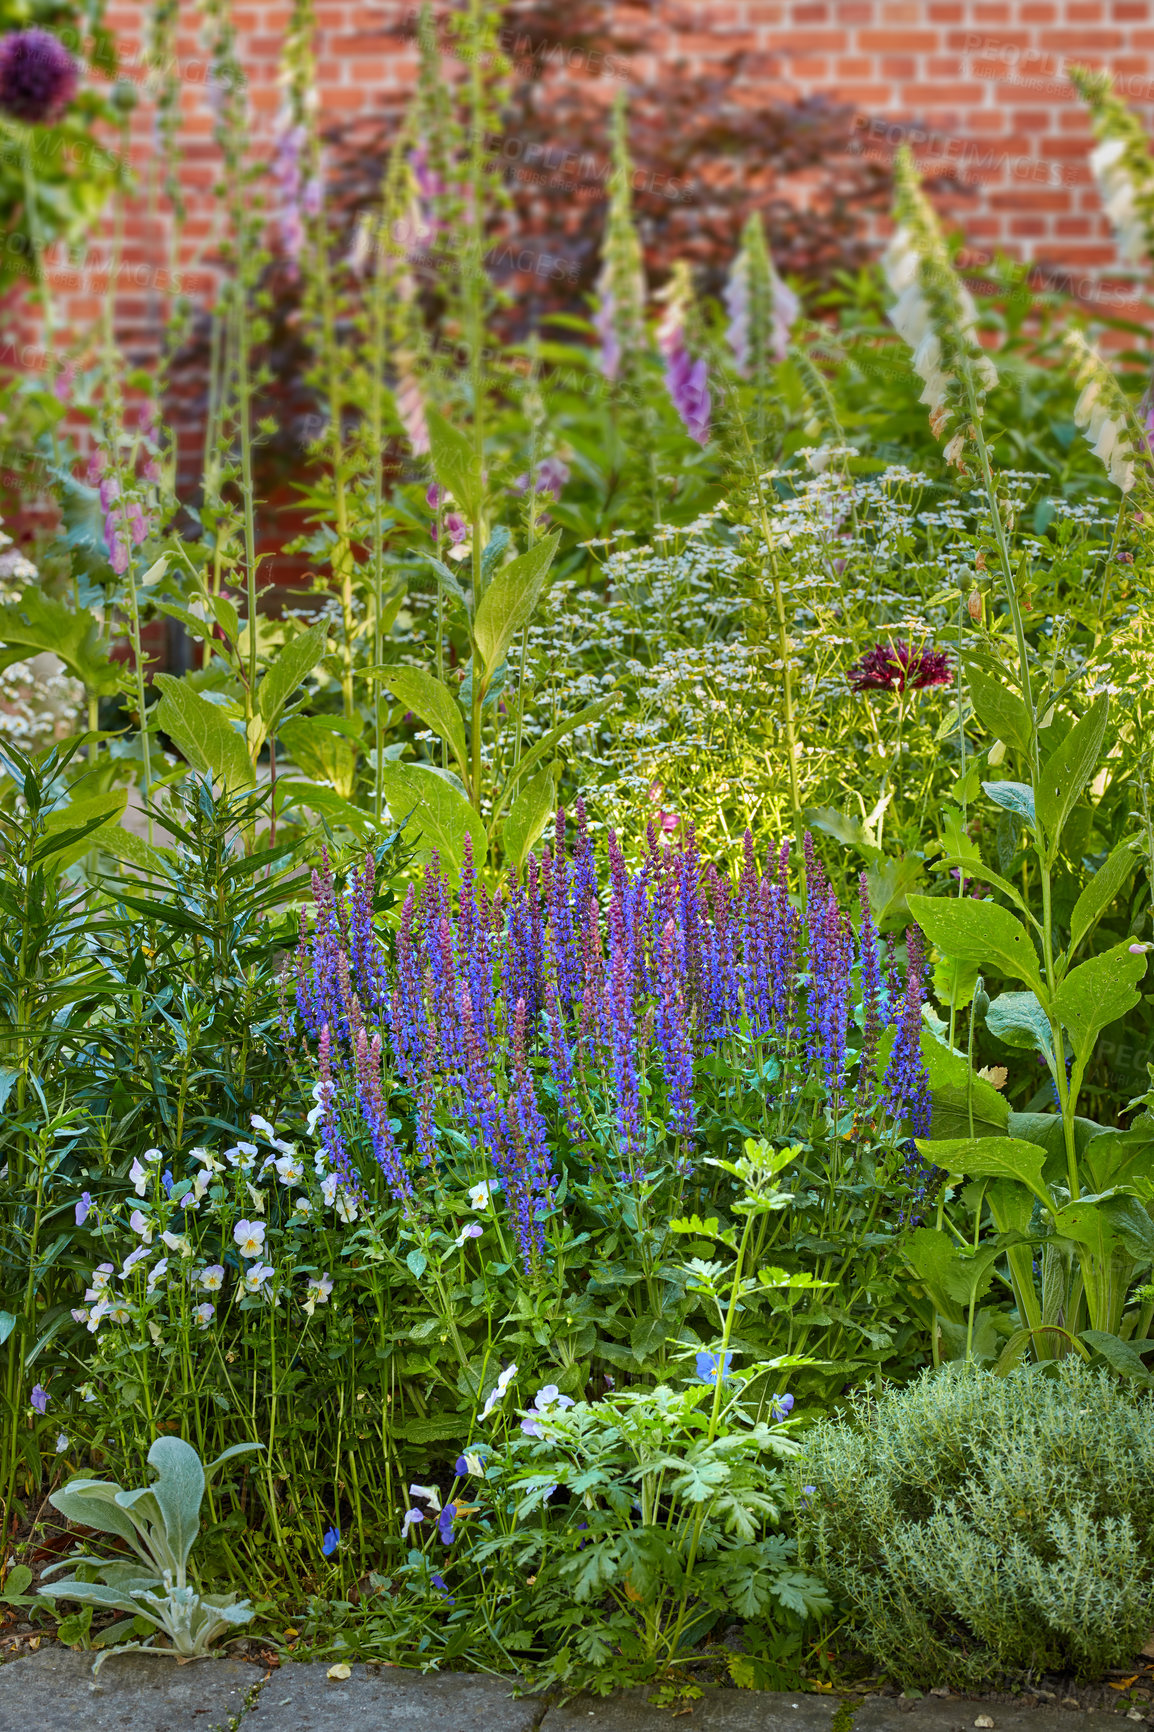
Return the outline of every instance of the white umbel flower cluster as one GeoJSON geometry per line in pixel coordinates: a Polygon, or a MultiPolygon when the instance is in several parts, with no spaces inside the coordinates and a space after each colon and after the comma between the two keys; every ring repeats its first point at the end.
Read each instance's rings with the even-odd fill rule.
{"type": "Polygon", "coordinates": [[[1105,467],[1111,481],[1125,494],[1131,491],[1137,478],[1135,435],[1129,403],[1107,365],[1078,332],[1070,332],[1065,341],[1075,367],[1075,380],[1082,388],[1075,407],[1075,422],[1105,467]]]}
{"type": "Polygon", "coordinates": [[[920,399],[928,408],[935,438],[951,432],[943,454],[950,463],[960,463],[969,429],[970,397],[962,388],[964,373],[972,380],[977,413],[998,377],[994,363],[982,350],[977,337],[977,309],[968,290],[954,271],[934,212],[922,192],[911,156],[903,149],[895,166],[895,231],[882,260],[883,274],[895,301],[887,317],[913,353],[913,368],[924,383],[920,399]]]}

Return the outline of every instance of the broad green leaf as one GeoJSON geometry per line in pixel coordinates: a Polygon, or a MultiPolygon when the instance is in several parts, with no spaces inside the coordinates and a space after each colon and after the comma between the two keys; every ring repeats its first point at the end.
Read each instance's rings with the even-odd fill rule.
{"type": "Polygon", "coordinates": [[[429,672],[409,667],[390,668],[381,680],[394,697],[449,744],[463,775],[468,773],[466,734],[461,712],[450,689],[429,672]]]}
{"type": "Polygon", "coordinates": [[[1072,807],[1090,780],[1099,759],[1107,727],[1110,697],[1104,692],[1094,702],[1085,716],[1080,719],[1043,765],[1036,791],[1037,813],[1047,840],[1051,856],[1056,854],[1063,827],[1072,807]]]}
{"type": "Polygon", "coordinates": [[[11,1602],[14,1598],[25,1594],[33,1579],[33,1572],[27,1565],[17,1564],[10,1569],[5,1579],[1,1599],[11,1602]]]}
{"type": "Polygon", "coordinates": [[[1133,875],[1137,862],[1133,841],[1128,840],[1117,847],[1084,887],[1075,905],[1070,922],[1070,953],[1074,951],[1083,939],[1093,928],[1133,875]]]}
{"type": "Polygon", "coordinates": [[[344,801],[350,799],[355,787],[357,748],[354,742],[329,725],[327,718],[315,717],[295,717],[281,725],[277,737],[300,769],[314,781],[329,782],[344,801]]]}
{"type": "Polygon", "coordinates": [[[502,842],[508,866],[519,875],[531,850],[542,833],[556,804],[556,785],[553,769],[548,767],[522,787],[502,827],[502,842]]]}
{"type": "Polygon", "coordinates": [[[32,655],[48,651],[58,657],[93,696],[109,696],[127,689],[130,683],[123,666],[109,658],[106,644],[91,613],[77,610],[31,586],[15,602],[0,609],[0,667],[32,655]]]}
{"type": "Polygon", "coordinates": [[[994,736],[1024,754],[1029,752],[1031,729],[1029,713],[1022,699],[976,665],[967,663],[966,676],[972,705],[979,720],[994,736]]]}
{"type": "Polygon", "coordinates": [[[1154,1184],[1154,1142],[1149,1125],[1140,1120],[1128,1130],[1104,1130],[1089,1139],[1080,1157],[1090,1182],[1096,1191],[1103,1191],[1119,1185],[1140,1187],[1145,1196],[1154,1184]]]}
{"type": "Polygon", "coordinates": [[[49,1502],[72,1523],[101,1532],[110,1532],[127,1541],[134,1549],[139,1550],[141,1542],[139,1530],[127,1512],[114,1501],[121,1488],[117,1483],[82,1477],[73,1480],[59,1490],[49,1494],[49,1502]]]}
{"type": "Polygon", "coordinates": [[[199,1514],[205,1487],[204,1471],[197,1451],[183,1439],[173,1436],[161,1436],[153,1444],[146,1459],[159,1476],[150,1489],[162,1514],[167,1542],[180,1565],[184,1566],[199,1531],[199,1514]]]}
{"type": "Polygon", "coordinates": [[[127,802],[127,788],[119,788],[103,793],[75,799],[51,812],[45,819],[45,841],[37,849],[37,862],[52,856],[54,870],[61,870],[84,855],[91,846],[104,846],[108,827],[117,823],[124,813],[127,802]]]}
{"type": "Polygon", "coordinates": [[[832,807],[808,807],[803,815],[806,828],[821,830],[844,845],[856,848],[865,857],[876,860],[882,852],[877,846],[875,837],[868,831],[859,816],[842,812],[832,807]]]}
{"type": "Polygon", "coordinates": [[[1008,781],[995,782],[983,782],[982,787],[987,796],[998,806],[1022,818],[1032,828],[1036,828],[1035,802],[1032,788],[1027,784],[1008,781]]]}
{"type": "Polygon", "coordinates": [[[919,1043],[930,1089],[932,1134],[937,1140],[969,1135],[969,1106],[973,1112],[973,1135],[980,1137],[1005,1132],[1009,1114],[1008,1102],[990,1083],[973,1072],[965,1056],[946,1047],[927,1029],[922,1029],[919,1043]]]}
{"type": "Polygon", "coordinates": [[[956,1320],[961,1315],[956,1301],[947,1290],[947,1282],[954,1260],[954,1245],[949,1235],[937,1228],[921,1227],[910,1234],[903,1247],[905,1257],[926,1288],[937,1309],[956,1320]]]}
{"type": "Polygon", "coordinates": [[[966,898],[932,898],[912,894],[908,899],[912,917],[932,941],[946,956],[959,961],[972,961],[985,966],[997,965],[1006,973],[1025,982],[1040,996],[1044,993],[1036,953],[1027,929],[1008,911],[993,903],[966,898]]]}
{"type": "Polygon", "coordinates": [[[157,726],[170,736],[194,770],[211,776],[231,793],[253,786],[255,780],[251,761],[244,741],[218,707],[203,697],[187,682],[173,675],[159,674],[154,679],[163,694],[155,711],[157,726]]]}
{"type": "Polygon", "coordinates": [[[1054,996],[1054,1012],[1068,1032],[1076,1055],[1083,1064],[1089,1059],[1098,1035],[1104,1027],[1126,1014],[1138,1004],[1140,996],[1135,984],[1146,971],[1145,955],[1132,956],[1126,945],[1120,945],[1081,964],[1065,977],[1054,996]]]}
{"type": "Polygon", "coordinates": [[[476,452],[470,439],[452,424],[438,411],[430,407],[426,412],[430,443],[430,456],[436,480],[443,489],[451,493],[464,516],[470,520],[479,516],[483,497],[483,486],[476,452]]]}
{"type": "Polygon", "coordinates": [[[1152,1383],[1151,1375],[1144,1364],[1137,1347],[1133,1342],[1099,1330],[1084,1330],[1080,1338],[1102,1357],[1116,1373],[1146,1385],[1152,1383]]]}
{"type": "Polygon", "coordinates": [[[259,1442],[243,1442],[232,1445],[227,1448],[210,1463],[204,1465],[206,1479],[216,1472],[224,1463],[241,1455],[264,1450],[266,1446],[259,1442]]]}
{"type": "Polygon", "coordinates": [[[867,887],[876,925],[881,930],[896,920],[904,922],[908,907],[908,892],[922,879],[924,872],[922,862],[911,853],[899,857],[879,856],[867,869],[867,887]]]}
{"type": "Polygon", "coordinates": [[[95,840],[95,844],[103,851],[142,870],[159,875],[163,875],[165,858],[174,861],[177,857],[173,849],[157,845],[151,845],[142,837],[120,826],[106,828],[95,840]]]}
{"type": "Polygon", "coordinates": [[[999,874],[992,871],[982,860],[979,851],[975,850],[969,855],[952,854],[934,859],[932,869],[936,872],[956,868],[964,872],[965,876],[997,889],[1003,894],[1022,912],[1028,915],[1027,906],[1016,887],[999,874]]]}
{"type": "Polygon", "coordinates": [[[492,534],[482,553],[481,564],[482,588],[486,585],[511,542],[511,534],[507,527],[499,525],[493,529],[492,534]]]}
{"type": "Polygon", "coordinates": [[[474,863],[479,866],[487,855],[487,840],[483,822],[465,798],[429,766],[408,764],[389,764],[381,769],[381,785],[394,820],[398,825],[409,819],[408,834],[417,836],[458,868],[462,865],[466,833],[472,838],[474,863]]]}
{"type": "Polygon", "coordinates": [[[278,778],[275,799],[277,815],[295,810],[315,813],[337,826],[347,828],[360,837],[366,835],[372,827],[371,817],[326,784],[287,778],[278,778]]]}
{"type": "Polygon", "coordinates": [[[558,530],[500,569],[494,576],[478,606],[474,620],[473,635],[487,677],[491,676],[504,659],[516,635],[532,616],[559,543],[560,533],[558,530]]]}
{"type": "Polygon", "coordinates": [[[1041,1052],[1053,1072],[1054,1068],[1053,1038],[1050,1023],[1034,992],[1011,992],[1000,994],[988,1007],[985,1020],[990,1032],[1010,1046],[1041,1052]]]}
{"type": "Polygon", "coordinates": [[[7,1341],[17,1323],[17,1316],[7,1311],[0,1310],[0,1345],[7,1341]]]}
{"type": "Polygon", "coordinates": [[[324,655],[327,644],[327,630],[323,624],[318,624],[292,638],[282,647],[262,678],[257,690],[257,705],[265,736],[275,732],[277,722],[286,704],[324,655]]]}
{"type": "Polygon", "coordinates": [[[950,1173],[975,1178],[1011,1179],[1027,1187],[1052,1212],[1052,1201],[1042,1181],[1045,1154],[1034,1144],[1003,1135],[980,1138],[966,1138],[937,1141],[918,1138],[916,1142],[920,1153],[928,1160],[950,1173]]]}

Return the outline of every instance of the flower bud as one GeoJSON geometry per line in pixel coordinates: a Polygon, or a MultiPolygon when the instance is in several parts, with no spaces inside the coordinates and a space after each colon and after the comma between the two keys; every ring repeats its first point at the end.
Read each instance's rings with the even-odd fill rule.
{"type": "Polygon", "coordinates": [[[969,595],[967,605],[970,617],[976,624],[982,620],[983,604],[981,592],[975,588],[969,595]]]}
{"type": "Polygon", "coordinates": [[[990,749],[988,755],[988,762],[993,767],[997,767],[1004,761],[1006,754],[1006,744],[998,739],[990,749]]]}

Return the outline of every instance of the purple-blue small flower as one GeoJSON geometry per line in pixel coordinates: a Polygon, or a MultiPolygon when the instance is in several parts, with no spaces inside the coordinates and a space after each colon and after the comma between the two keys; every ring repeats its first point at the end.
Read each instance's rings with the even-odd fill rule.
{"type": "Polygon", "coordinates": [[[85,1190],[75,1206],[75,1223],[78,1227],[83,1225],[91,1209],[91,1195],[85,1190]]]}
{"type": "Polygon", "coordinates": [[[784,1420],[791,1412],[795,1404],[795,1399],[793,1395],[788,1393],[783,1395],[775,1395],[772,1399],[770,1406],[770,1415],[773,1420],[778,1421],[784,1420]]]}
{"type": "Polygon", "coordinates": [[[430,1578],[431,1584],[445,1599],[448,1606],[452,1606],[455,1602],[454,1597],[449,1593],[443,1578],[439,1573],[435,1573],[430,1578]]]}
{"type": "Polygon", "coordinates": [[[46,1390],[38,1383],[33,1388],[30,1399],[32,1407],[41,1415],[45,1413],[48,1402],[48,1395],[46,1390]]]}
{"type": "MultiPolygon", "coordinates": [[[[719,1355],[705,1351],[696,1354],[696,1371],[698,1379],[706,1383],[714,1383],[718,1379],[719,1355]]],[[[727,1351],[724,1356],[724,1363],[719,1373],[723,1382],[731,1376],[732,1351],[727,1351]]]]}
{"type": "Polygon", "coordinates": [[[447,1547],[452,1545],[454,1540],[454,1523],[457,1511],[456,1503],[448,1503],[440,1512],[438,1519],[438,1529],[442,1543],[447,1547]]]}
{"type": "Polygon", "coordinates": [[[162,1183],[165,1190],[166,1196],[170,1197],[175,1183],[174,1177],[170,1169],[165,1169],[162,1175],[162,1183]]]}
{"type": "Polygon", "coordinates": [[[324,1534],[322,1542],[322,1552],[325,1557],[331,1557],[341,1542],[340,1530],[331,1526],[324,1534]]]}

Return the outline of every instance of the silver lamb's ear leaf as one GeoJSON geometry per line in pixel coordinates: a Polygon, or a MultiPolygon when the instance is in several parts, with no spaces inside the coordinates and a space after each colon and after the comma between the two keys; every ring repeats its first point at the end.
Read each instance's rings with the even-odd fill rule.
{"type": "Polygon", "coordinates": [[[121,1489],[117,1483],[84,1478],[74,1480],[59,1490],[50,1494],[49,1501],[67,1520],[96,1531],[113,1533],[124,1539],[136,1549],[141,1545],[139,1528],[115,1500],[121,1489]]]}
{"type": "Polygon", "coordinates": [[[204,1472],[206,1479],[228,1460],[242,1454],[257,1451],[262,1451],[266,1446],[261,1442],[245,1442],[233,1445],[228,1448],[212,1462],[204,1466],[204,1472]]]}
{"type": "Polygon", "coordinates": [[[159,1476],[151,1489],[162,1513],[168,1542],[179,1568],[183,1569],[199,1530],[199,1512],[205,1488],[205,1475],[199,1456],[192,1446],[180,1438],[167,1436],[156,1439],[147,1459],[159,1476]]]}
{"type": "Polygon", "coordinates": [[[71,1579],[45,1585],[39,1591],[42,1596],[51,1599],[61,1599],[83,1604],[90,1604],[108,1610],[120,1610],[132,1616],[141,1615],[142,1607],[120,1587],[98,1583],[85,1583],[71,1579]]]}

